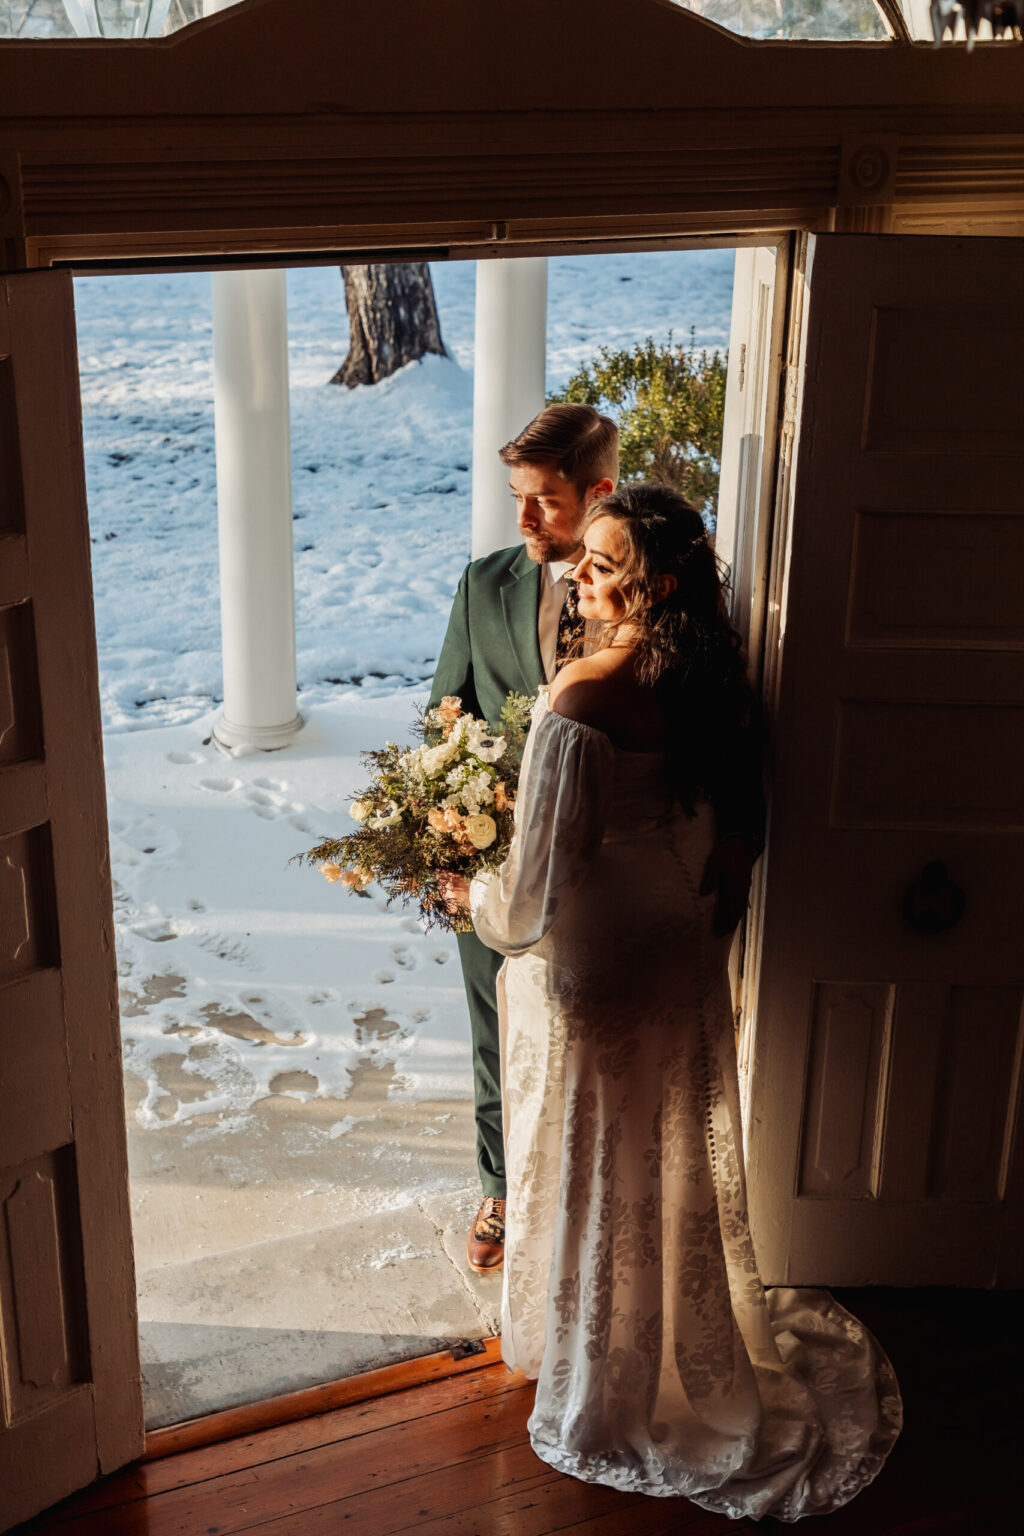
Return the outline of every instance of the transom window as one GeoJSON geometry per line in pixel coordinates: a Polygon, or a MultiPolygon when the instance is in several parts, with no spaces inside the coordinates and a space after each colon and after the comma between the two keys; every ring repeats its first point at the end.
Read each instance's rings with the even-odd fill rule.
{"type": "MultiPolygon", "coordinates": [[[[671,0],[675,3],[738,35],[758,40],[863,42],[932,41],[930,0],[671,0]]],[[[111,40],[165,36],[213,14],[243,4],[246,0],[0,0],[0,39],[39,40],[69,40],[86,37],[111,40]]],[[[993,31],[987,21],[980,22],[978,40],[991,41],[993,31]]],[[[956,21],[955,38],[965,37],[963,19],[956,21]]]]}
{"type": "Polygon", "coordinates": [[[0,38],[27,40],[70,40],[83,37],[93,37],[113,40],[164,36],[215,13],[235,6],[245,0],[0,0],[0,38]]]}
{"type": "MultiPolygon", "coordinates": [[[[739,35],[764,40],[811,41],[884,42],[894,40],[933,41],[930,0],[672,0],[677,4],[739,35]]],[[[978,26],[978,41],[991,41],[993,36],[990,24],[984,19],[978,26]]],[[[964,21],[957,18],[953,33],[954,41],[965,38],[964,21]]]]}

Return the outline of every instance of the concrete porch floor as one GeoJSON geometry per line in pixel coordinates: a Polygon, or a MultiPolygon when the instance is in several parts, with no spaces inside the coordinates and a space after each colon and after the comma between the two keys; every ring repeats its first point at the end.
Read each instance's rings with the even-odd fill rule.
{"type": "MultiPolygon", "coordinates": [[[[465,1237],[480,1197],[475,1168],[472,1107],[467,1099],[402,1103],[386,1098],[395,1066],[376,1061],[373,1047],[395,1027],[378,1008],[357,1021],[366,1050],[345,1099],[296,1100],[286,1090],[302,1087],[302,1073],[284,1073],[236,1128],[217,1111],[156,1129],[143,1129],[134,1113],[146,1089],[141,1079],[126,1071],[125,1086],[145,1411],[148,1429],[352,1374],[498,1332],[501,1281],[474,1275],[465,1259],[465,1237]]],[[[169,1117],[178,1097],[193,1101],[203,1090],[203,1043],[189,1044],[187,1025],[158,1063],[169,1117]]],[[[230,1033],[253,1027],[253,1020],[208,1011],[203,1022],[230,1033]]],[[[127,994],[121,1000],[126,1029],[150,999],[127,994]]]]}

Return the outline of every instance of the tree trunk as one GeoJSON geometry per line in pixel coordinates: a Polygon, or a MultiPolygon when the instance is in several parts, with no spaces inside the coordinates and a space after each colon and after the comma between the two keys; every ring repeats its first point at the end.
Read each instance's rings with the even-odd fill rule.
{"type": "Polygon", "coordinates": [[[350,346],[345,362],[329,382],[353,386],[379,382],[410,362],[430,353],[447,356],[441,334],[429,264],[425,262],[355,265],[342,266],[350,333],[350,346]]]}

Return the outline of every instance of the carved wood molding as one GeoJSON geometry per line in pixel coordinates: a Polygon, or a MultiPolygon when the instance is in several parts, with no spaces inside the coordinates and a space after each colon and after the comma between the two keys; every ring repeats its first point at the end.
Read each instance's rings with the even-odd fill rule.
{"type": "MultiPolygon", "coordinates": [[[[670,147],[663,138],[656,151],[591,149],[586,155],[520,150],[514,157],[435,153],[358,155],[242,154],[153,158],[138,152],[54,159],[36,153],[20,161],[20,197],[9,196],[7,213],[0,212],[0,235],[24,242],[25,265],[98,256],[255,251],[277,248],[298,252],[349,246],[438,245],[726,232],[730,230],[824,226],[832,210],[942,208],[1024,206],[1024,134],[971,138],[845,134],[838,142],[670,147]]],[[[836,227],[888,228],[890,215],[865,213],[836,227]]],[[[18,184],[9,164],[6,186],[18,184]]]]}

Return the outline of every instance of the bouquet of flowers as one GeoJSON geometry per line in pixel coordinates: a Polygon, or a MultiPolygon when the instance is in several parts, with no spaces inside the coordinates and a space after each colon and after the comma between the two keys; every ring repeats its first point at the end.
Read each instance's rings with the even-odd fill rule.
{"type": "Polygon", "coordinates": [[[326,838],[295,858],[300,864],[315,865],[327,880],[361,892],[373,881],[386,890],[388,901],[417,899],[428,928],[437,926],[449,931],[466,931],[471,927],[467,915],[450,911],[439,878],[452,873],[470,878],[482,870],[499,867],[508,853],[512,835],[515,795],[533,698],[510,693],[502,709],[499,734],[484,721],[464,712],[459,697],[445,697],[438,708],[423,713],[419,723],[420,746],[401,746],[392,742],[361,756],[371,782],[349,805],[358,829],[338,838],[326,838]]]}

